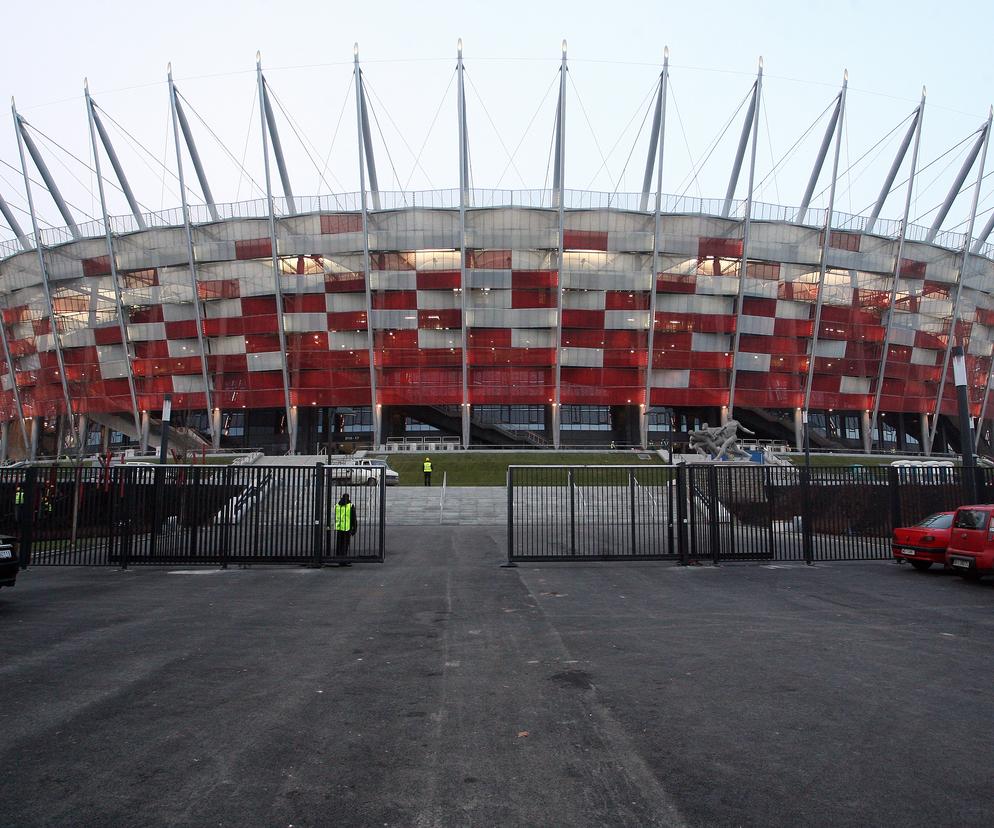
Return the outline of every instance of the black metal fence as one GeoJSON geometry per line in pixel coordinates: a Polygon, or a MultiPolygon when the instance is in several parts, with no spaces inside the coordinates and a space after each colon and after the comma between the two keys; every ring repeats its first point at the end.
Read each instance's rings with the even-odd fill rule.
{"type": "Polygon", "coordinates": [[[311,467],[122,465],[108,468],[68,467],[0,469],[0,533],[18,538],[21,566],[180,564],[320,564],[332,562],[382,561],[384,556],[385,478],[381,468],[362,469],[363,479],[353,481],[345,468],[320,465],[311,467]],[[357,520],[357,531],[345,543],[336,538],[333,507],[343,492],[349,493],[357,520]]]}
{"type": "MultiPolygon", "coordinates": [[[[679,559],[682,563],[741,561],[834,561],[890,558],[890,540],[894,527],[912,524],[937,511],[951,511],[964,502],[964,470],[957,467],[811,467],[702,464],[698,466],[515,466],[508,469],[508,561],[679,559]]],[[[994,469],[977,469],[975,482],[979,502],[994,502],[994,469]]]]}

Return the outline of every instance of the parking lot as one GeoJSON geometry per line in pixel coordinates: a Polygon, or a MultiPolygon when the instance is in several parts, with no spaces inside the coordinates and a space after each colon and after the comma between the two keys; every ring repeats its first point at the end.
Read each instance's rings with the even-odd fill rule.
{"type": "Polygon", "coordinates": [[[34,568],[21,573],[16,587],[0,594],[0,824],[21,826],[154,824],[447,826],[454,825],[989,825],[992,807],[994,586],[883,562],[680,567],[666,563],[548,564],[505,569],[504,527],[403,527],[387,531],[387,563],[318,570],[295,567],[192,569],[34,568]]]}

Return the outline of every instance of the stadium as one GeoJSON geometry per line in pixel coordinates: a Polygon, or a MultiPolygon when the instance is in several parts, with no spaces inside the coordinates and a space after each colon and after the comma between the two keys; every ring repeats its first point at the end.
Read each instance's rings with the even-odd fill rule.
{"type": "Polygon", "coordinates": [[[170,103],[183,204],[160,214],[140,210],[105,125],[106,115],[85,93],[102,218],[81,224],[64,202],[28,120],[13,112],[31,223],[0,202],[12,238],[0,244],[2,457],[49,455],[98,444],[154,446],[167,398],[186,445],[313,454],[326,442],[384,446],[421,434],[463,446],[655,445],[684,442],[689,429],[734,418],[763,438],[801,446],[807,421],[813,448],[942,452],[960,447],[950,351],[963,344],[978,447],[988,450],[994,319],[992,223],[976,220],[991,119],[970,136],[954,183],[930,226],[909,223],[910,183],[897,219],[879,216],[900,175],[915,179],[924,100],[910,116],[873,208],[859,216],[840,213],[834,204],[847,84],[836,94],[805,192],[791,205],[762,204],[753,194],[762,66],[749,94],[726,193],[711,200],[662,193],[669,67],[664,63],[652,105],[641,192],[599,193],[566,187],[566,57],[564,44],[550,188],[486,191],[471,185],[461,50],[456,69],[459,112],[459,188],[401,193],[379,188],[362,72],[355,56],[355,128],[361,192],[303,197],[294,194],[265,77],[258,66],[259,126],[266,164],[267,198],[230,204],[214,201],[184,107],[170,75],[170,103]],[[65,228],[39,228],[32,200],[39,178],[65,219],[65,228]],[[977,184],[965,233],[942,229],[953,203],[975,179],[977,184]],[[130,215],[107,215],[105,178],[128,196],[130,215]],[[197,181],[205,203],[188,204],[184,180],[197,181]],[[827,207],[810,206],[819,185],[828,190],[827,207]]]}

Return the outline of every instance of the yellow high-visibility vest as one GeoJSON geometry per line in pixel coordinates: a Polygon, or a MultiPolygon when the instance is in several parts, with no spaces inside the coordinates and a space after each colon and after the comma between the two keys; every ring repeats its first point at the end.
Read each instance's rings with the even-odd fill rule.
{"type": "Polygon", "coordinates": [[[352,503],[344,505],[340,504],[336,504],[335,509],[335,531],[350,531],[352,527],[352,503]]]}
{"type": "Polygon", "coordinates": [[[18,488],[15,493],[15,505],[23,505],[24,501],[24,493],[22,489],[18,488]]]}
{"type": "Polygon", "coordinates": [[[423,464],[423,471],[426,473],[430,473],[432,470],[432,466],[430,460],[426,460],[423,464]]]}

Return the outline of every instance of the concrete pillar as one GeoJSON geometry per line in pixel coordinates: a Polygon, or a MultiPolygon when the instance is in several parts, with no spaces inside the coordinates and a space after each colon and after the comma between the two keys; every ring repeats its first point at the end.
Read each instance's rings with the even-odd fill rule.
{"type": "Polygon", "coordinates": [[[872,436],[870,418],[870,411],[864,410],[861,415],[860,422],[860,432],[864,453],[870,454],[872,450],[872,436]]]}
{"type": "Polygon", "coordinates": [[[37,459],[40,433],[42,429],[42,418],[36,416],[31,419],[31,431],[30,438],[31,442],[29,454],[29,458],[33,460],[37,459]]]}
{"type": "Polygon", "coordinates": [[[85,453],[88,440],[89,424],[88,417],[84,414],[80,414],[78,418],[77,433],[78,437],[77,456],[82,457],[85,453]]]}
{"type": "Polygon", "coordinates": [[[383,431],[383,406],[379,404],[372,405],[372,433],[371,442],[373,449],[386,443],[383,431]]]}
{"type": "Polygon", "coordinates": [[[149,446],[150,424],[150,414],[146,409],[141,412],[139,444],[140,451],[143,453],[147,451],[149,446]]]}
{"type": "Polygon", "coordinates": [[[550,404],[543,407],[544,411],[543,436],[547,442],[558,447],[559,440],[558,433],[558,427],[559,423],[558,418],[555,413],[556,407],[550,404]]]}
{"type": "Polygon", "coordinates": [[[796,451],[802,451],[804,446],[804,437],[802,411],[801,408],[794,408],[794,430],[796,451]]]}
{"type": "Polygon", "coordinates": [[[640,446],[647,449],[649,441],[649,408],[643,403],[639,408],[639,428],[640,446]]]}
{"type": "Polygon", "coordinates": [[[461,405],[461,414],[462,444],[463,448],[468,448],[470,444],[471,434],[471,405],[467,402],[461,405]]]}
{"type": "Polygon", "coordinates": [[[4,462],[8,459],[9,449],[9,421],[0,423],[0,462],[4,462]]]}
{"type": "Polygon", "coordinates": [[[211,433],[212,447],[216,452],[220,447],[222,413],[220,407],[215,407],[211,413],[211,433]]]}
{"type": "Polygon", "coordinates": [[[298,406],[292,404],[288,411],[287,433],[288,439],[288,452],[291,454],[297,454],[297,449],[298,411],[298,406]]]}
{"type": "Polygon", "coordinates": [[[110,429],[106,426],[100,426],[101,434],[101,452],[105,455],[110,451],[110,429]]]}
{"type": "Polygon", "coordinates": [[[721,426],[723,426],[728,423],[729,417],[729,409],[727,405],[724,405],[720,407],[719,417],[721,426]]]}

